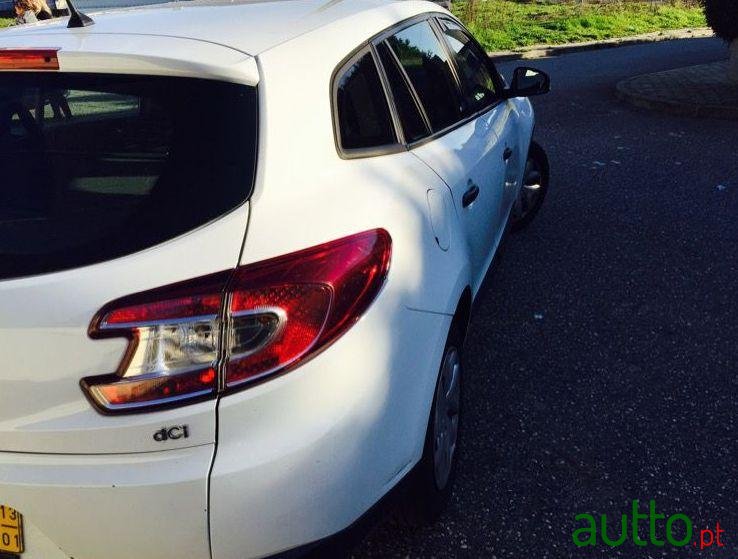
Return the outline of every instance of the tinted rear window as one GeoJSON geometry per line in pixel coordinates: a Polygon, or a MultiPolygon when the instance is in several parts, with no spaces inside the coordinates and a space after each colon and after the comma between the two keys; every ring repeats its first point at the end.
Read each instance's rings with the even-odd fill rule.
{"type": "Polygon", "coordinates": [[[108,260],[147,248],[203,225],[242,204],[252,192],[256,157],[257,119],[256,89],[248,86],[194,79],[80,74],[1,73],[0,84],[0,279],[57,271],[108,260]]]}

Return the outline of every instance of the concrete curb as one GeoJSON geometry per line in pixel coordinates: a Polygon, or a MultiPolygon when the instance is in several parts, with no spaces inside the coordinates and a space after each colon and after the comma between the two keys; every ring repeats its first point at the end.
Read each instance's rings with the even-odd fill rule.
{"type": "Polygon", "coordinates": [[[628,37],[578,43],[573,43],[558,45],[535,45],[512,51],[500,51],[487,53],[496,61],[501,61],[525,59],[535,59],[587,51],[621,47],[675,40],[697,38],[707,38],[715,36],[711,28],[687,28],[669,31],[663,31],[628,37]]]}
{"type": "Polygon", "coordinates": [[[729,107],[710,105],[693,105],[672,101],[652,99],[645,96],[635,94],[626,90],[622,90],[619,83],[616,87],[616,96],[621,100],[640,108],[656,111],[676,116],[683,116],[703,118],[711,118],[727,120],[738,120],[738,107],[729,107]]]}
{"type": "Polygon", "coordinates": [[[718,87],[726,87],[727,81],[722,83],[716,80],[699,82],[699,78],[694,79],[695,70],[718,68],[714,72],[727,72],[726,63],[712,63],[638,76],[621,81],[616,86],[616,96],[621,100],[638,107],[674,115],[707,118],[717,118],[727,120],[738,120],[738,97],[733,93],[724,96],[721,104],[714,102],[721,97],[707,98],[700,94],[700,88],[710,88],[715,92],[719,91],[718,87]],[[696,91],[688,95],[674,95],[674,92],[685,93],[696,91]],[[664,79],[671,80],[664,83],[664,79]]]}

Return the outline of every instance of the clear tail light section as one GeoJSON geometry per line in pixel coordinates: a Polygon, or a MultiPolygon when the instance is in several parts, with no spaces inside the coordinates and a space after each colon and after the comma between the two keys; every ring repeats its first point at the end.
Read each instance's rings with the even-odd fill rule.
{"type": "Polygon", "coordinates": [[[378,294],[388,273],[391,254],[391,238],[384,229],[375,229],[287,255],[220,273],[113,301],[98,312],[90,327],[91,338],[125,337],[129,339],[128,349],[117,373],[84,378],[81,383],[84,391],[100,411],[107,413],[135,412],[181,405],[213,397],[220,392],[237,390],[290,370],[317,354],[340,336],[358,320],[378,294]]]}
{"type": "Polygon", "coordinates": [[[220,347],[220,328],[223,303],[223,288],[231,274],[226,272],[127,297],[111,302],[98,312],[90,327],[89,335],[93,338],[125,337],[129,339],[128,348],[117,372],[112,374],[85,378],[81,383],[84,390],[102,412],[123,412],[188,402],[213,396],[218,388],[217,370],[220,347]]]}

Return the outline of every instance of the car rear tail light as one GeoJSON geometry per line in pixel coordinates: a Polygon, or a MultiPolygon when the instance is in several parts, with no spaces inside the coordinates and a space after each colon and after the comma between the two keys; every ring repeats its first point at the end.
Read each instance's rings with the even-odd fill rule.
{"type": "Polygon", "coordinates": [[[82,379],[83,388],[100,410],[108,412],[127,411],[211,397],[217,390],[217,368],[220,344],[220,319],[223,303],[223,288],[230,276],[229,271],[123,298],[106,305],[94,318],[89,331],[91,338],[127,337],[129,341],[128,349],[117,372],[113,374],[82,379]]]}
{"type": "Polygon", "coordinates": [[[0,49],[0,70],[59,70],[59,64],[57,55],[58,49],[0,49]]]}
{"type": "Polygon", "coordinates": [[[340,336],[361,317],[381,289],[388,271],[391,253],[391,239],[386,231],[379,229],[358,234],[284,256],[117,300],[107,305],[98,312],[90,327],[90,336],[96,338],[125,336],[129,339],[128,349],[117,373],[82,379],[82,386],[97,408],[106,413],[130,412],[183,404],[215,396],[220,391],[234,390],[287,371],[315,355],[340,336]]]}
{"type": "Polygon", "coordinates": [[[230,309],[233,324],[226,375],[226,386],[230,387],[291,368],[317,352],[338,337],[360,317],[376,296],[383,283],[389,264],[391,242],[385,230],[377,230],[357,235],[243,268],[236,272],[233,282],[230,309]],[[264,327],[254,328],[254,321],[264,321],[264,327]],[[255,339],[256,343],[244,343],[244,339],[255,339]],[[256,329],[260,335],[252,336],[256,329]],[[243,337],[241,331],[249,332],[243,337]]]}

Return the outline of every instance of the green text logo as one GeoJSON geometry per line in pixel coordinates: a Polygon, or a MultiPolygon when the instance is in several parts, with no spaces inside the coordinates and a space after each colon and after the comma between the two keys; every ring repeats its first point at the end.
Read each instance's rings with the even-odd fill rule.
{"type": "Polygon", "coordinates": [[[675,547],[684,547],[690,544],[701,549],[715,545],[722,548],[726,545],[721,539],[725,531],[717,521],[715,530],[708,528],[699,531],[699,541],[693,539],[693,521],[686,515],[681,513],[673,514],[667,518],[665,514],[658,513],[655,500],[649,500],[648,513],[639,511],[639,500],[633,500],[630,515],[622,514],[619,522],[613,518],[609,523],[605,513],[598,519],[592,514],[577,514],[575,520],[579,526],[572,534],[573,543],[579,547],[597,546],[601,542],[610,547],[617,547],[622,545],[630,538],[636,546],[643,547],[650,545],[662,548],[668,544],[675,547]],[[646,532],[649,539],[643,538],[646,532]]]}

